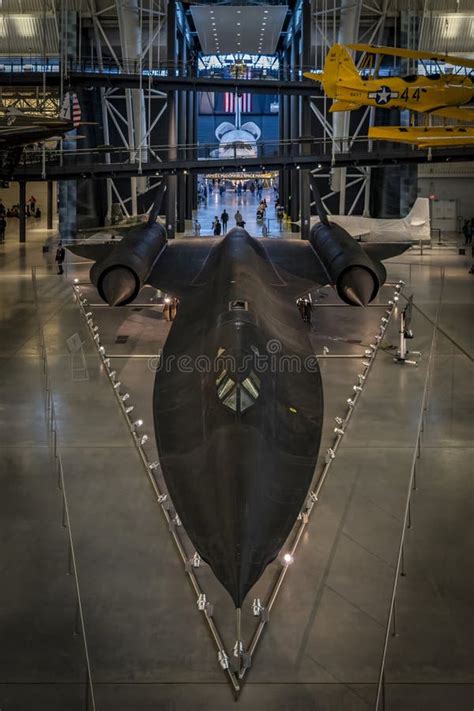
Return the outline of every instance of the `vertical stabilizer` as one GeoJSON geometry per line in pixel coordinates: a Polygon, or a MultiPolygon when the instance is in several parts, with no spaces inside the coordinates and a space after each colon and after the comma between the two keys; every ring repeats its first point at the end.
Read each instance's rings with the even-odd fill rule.
{"type": "Polygon", "coordinates": [[[346,47],[339,44],[335,44],[330,49],[326,57],[323,74],[321,78],[325,93],[331,98],[337,98],[337,87],[338,83],[346,85],[349,81],[354,88],[362,81],[350,53],[346,47]]]}
{"type": "Polygon", "coordinates": [[[418,197],[413,206],[408,214],[405,218],[412,227],[419,227],[430,223],[430,215],[429,198],[422,198],[418,197]]]}

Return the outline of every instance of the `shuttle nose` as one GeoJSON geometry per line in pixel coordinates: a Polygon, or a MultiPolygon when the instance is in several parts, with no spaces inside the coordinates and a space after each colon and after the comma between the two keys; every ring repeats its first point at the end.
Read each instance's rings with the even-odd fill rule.
{"type": "Polygon", "coordinates": [[[373,275],[367,269],[355,266],[345,271],[341,277],[338,286],[338,290],[341,297],[350,304],[365,307],[371,301],[377,290],[377,286],[373,275]]]}
{"type": "Polygon", "coordinates": [[[121,305],[126,303],[134,297],[136,286],[136,280],[134,275],[128,268],[118,266],[108,271],[102,279],[99,287],[99,291],[106,302],[111,306],[121,305]]]}

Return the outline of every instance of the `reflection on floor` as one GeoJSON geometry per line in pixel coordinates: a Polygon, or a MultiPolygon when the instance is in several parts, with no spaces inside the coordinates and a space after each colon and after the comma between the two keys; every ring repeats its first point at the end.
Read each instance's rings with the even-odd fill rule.
{"type": "MultiPolygon", "coordinates": [[[[74,636],[75,598],[71,577],[67,575],[68,551],[42,403],[42,381],[30,268],[37,265],[40,301],[55,397],[98,711],[152,709],[228,711],[236,706],[162,520],[91,338],[70,292],[73,276],[87,283],[88,264],[70,264],[65,277],[56,276],[51,254],[41,254],[46,233],[29,233],[27,245],[19,246],[12,231],[0,249],[0,359],[1,363],[0,452],[2,586],[0,592],[1,674],[0,706],[25,711],[35,708],[57,711],[84,709],[84,666],[80,637],[74,636]],[[76,333],[83,339],[89,379],[80,383],[72,379],[65,339],[76,333]]],[[[400,581],[397,608],[398,637],[390,639],[386,699],[387,709],[433,711],[472,707],[472,608],[474,582],[470,571],[474,552],[472,466],[473,332],[472,328],[473,278],[467,274],[471,259],[435,250],[424,257],[408,255],[388,268],[391,279],[402,278],[415,297],[414,346],[425,354],[420,368],[404,368],[391,361],[398,330],[393,322],[352,420],[260,646],[238,706],[243,711],[254,709],[347,711],[372,709],[409,467],[430,338],[440,290],[440,264],[447,268],[428,419],[405,552],[407,576],[400,581]]],[[[114,367],[148,433],[149,457],[155,457],[150,394],[154,377],[147,356],[156,354],[168,332],[155,291],[148,288],[129,308],[90,307],[114,367]]],[[[328,347],[330,355],[359,354],[374,336],[382,308],[356,309],[339,305],[331,289],[322,289],[310,331],[316,353],[328,347]]],[[[321,364],[326,396],[323,454],[333,438],[334,417],[341,412],[359,373],[360,359],[322,359],[321,364]]],[[[230,647],[234,634],[229,603],[207,566],[202,567],[203,586],[215,605],[217,622],[230,647]]],[[[253,593],[263,598],[279,566],[274,562],[253,593]]],[[[254,624],[249,598],[244,614],[246,635],[254,624]]],[[[387,287],[379,299],[385,303],[391,290],[387,287]]]]}

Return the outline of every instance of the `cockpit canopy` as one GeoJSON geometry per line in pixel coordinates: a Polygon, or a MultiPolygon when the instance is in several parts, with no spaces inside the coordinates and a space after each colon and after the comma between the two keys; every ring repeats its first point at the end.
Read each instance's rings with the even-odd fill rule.
{"type": "Polygon", "coordinates": [[[216,380],[217,395],[221,403],[228,409],[237,414],[241,414],[247,411],[257,400],[259,396],[261,381],[252,368],[247,369],[242,373],[239,372],[239,364],[232,354],[227,354],[225,349],[221,348],[218,353],[219,365],[218,374],[216,380]]]}

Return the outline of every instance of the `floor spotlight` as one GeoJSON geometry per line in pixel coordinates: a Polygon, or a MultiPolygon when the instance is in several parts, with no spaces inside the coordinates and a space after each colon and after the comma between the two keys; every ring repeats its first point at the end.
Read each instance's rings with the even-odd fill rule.
{"type": "Polygon", "coordinates": [[[139,419],[132,424],[132,427],[136,429],[140,428],[143,424],[143,420],[139,419]]]}
{"type": "Polygon", "coordinates": [[[128,406],[125,410],[125,412],[127,415],[131,413],[134,409],[134,406],[128,406]]]}
{"type": "Polygon", "coordinates": [[[289,566],[290,565],[294,562],[294,558],[293,557],[290,553],[286,553],[283,557],[283,562],[284,560],[285,565],[289,566]]]}
{"type": "Polygon", "coordinates": [[[158,468],[159,466],[159,462],[157,461],[155,461],[149,464],[149,469],[152,471],[158,468]]]}
{"type": "Polygon", "coordinates": [[[191,560],[191,563],[194,569],[200,567],[201,563],[201,559],[200,555],[196,552],[195,552],[191,560]]]}
{"type": "Polygon", "coordinates": [[[222,650],[221,649],[218,653],[218,660],[220,665],[223,670],[227,670],[229,667],[229,659],[226,653],[222,650]]]}
{"type": "Polygon", "coordinates": [[[148,441],[148,437],[145,433],[145,435],[143,435],[139,441],[140,445],[141,446],[142,446],[148,441]]]}

